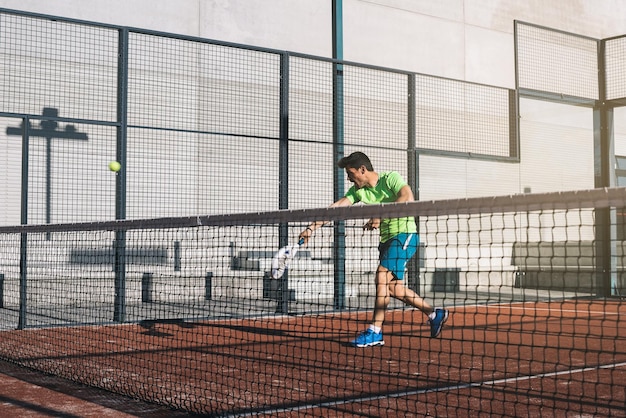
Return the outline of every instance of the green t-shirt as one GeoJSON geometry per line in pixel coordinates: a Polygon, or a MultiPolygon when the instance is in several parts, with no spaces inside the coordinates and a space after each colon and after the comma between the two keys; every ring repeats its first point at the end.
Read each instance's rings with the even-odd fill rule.
{"type": "MultiPolygon", "coordinates": [[[[407,184],[400,174],[392,171],[393,172],[380,172],[378,181],[376,186],[357,189],[353,185],[344,196],[353,204],[360,202],[367,204],[392,203],[396,201],[399,191],[407,184]]],[[[397,235],[401,233],[416,233],[417,229],[414,217],[405,217],[403,218],[381,219],[380,230],[380,241],[385,242],[397,235]]]]}

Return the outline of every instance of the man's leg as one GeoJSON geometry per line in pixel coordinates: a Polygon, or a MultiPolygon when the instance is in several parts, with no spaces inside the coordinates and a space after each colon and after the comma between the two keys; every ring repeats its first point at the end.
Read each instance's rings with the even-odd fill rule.
{"type": "Polygon", "coordinates": [[[403,282],[399,280],[393,280],[389,285],[389,291],[392,296],[404,302],[405,303],[418,309],[428,316],[428,321],[431,328],[431,337],[438,337],[441,332],[444,323],[447,321],[449,313],[447,310],[440,308],[435,309],[413,290],[405,286],[403,282]]]}
{"type": "Polygon", "coordinates": [[[377,270],[375,279],[376,293],[372,321],[368,328],[363,332],[354,340],[349,343],[357,347],[367,347],[377,345],[384,345],[382,330],[382,326],[384,322],[385,312],[390,300],[389,285],[394,275],[384,267],[379,266],[377,270]]]}
{"type": "Polygon", "coordinates": [[[427,315],[430,315],[435,309],[429,304],[419,295],[411,289],[405,286],[403,281],[398,280],[394,280],[389,283],[389,291],[391,296],[405,303],[418,309],[427,315]]]}
{"type": "MultiPolygon", "coordinates": [[[[438,337],[442,329],[443,325],[447,320],[449,314],[447,310],[440,308],[434,308],[415,292],[404,285],[403,281],[405,269],[408,262],[414,255],[417,251],[418,240],[416,234],[400,234],[389,242],[381,259],[381,266],[386,269],[389,274],[385,276],[388,287],[384,301],[385,309],[389,302],[389,295],[403,302],[420,310],[428,316],[431,329],[431,337],[438,337]],[[390,274],[393,270],[394,274],[390,274]]],[[[381,318],[381,314],[375,311],[375,320],[381,318]]],[[[386,280],[381,280],[376,283],[381,283],[386,280]]]]}
{"type": "Polygon", "coordinates": [[[376,294],[373,314],[372,325],[381,328],[384,322],[386,310],[390,300],[390,285],[394,280],[393,274],[389,270],[384,267],[379,265],[377,269],[375,282],[376,286],[376,294]]]}

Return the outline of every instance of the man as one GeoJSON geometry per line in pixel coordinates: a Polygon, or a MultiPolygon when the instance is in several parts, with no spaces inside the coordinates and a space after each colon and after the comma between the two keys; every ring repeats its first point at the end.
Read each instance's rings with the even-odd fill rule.
{"type": "MultiPolygon", "coordinates": [[[[350,344],[356,347],[364,347],[384,345],[382,330],[386,310],[391,296],[428,314],[432,338],[439,336],[443,325],[448,320],[448,311],[440,308],[435,309],[416,293],[404,285],[403,281],[406,265],[416,252],[418,244],[417,228],[414,217],[389,219],[370,219],[363,227],[368,230],[380,229],[379,262],[375,277],[376,289],[376,296],[372,322],[369,327],[354,340],[350,344]]],[[[375,172],[369,159],[364,153],[356,152],[339,160],[338,166],[345,169],[348,179],[354,184],[345,195],[329,207],[348,206],[359,202],[370,204],[413,201],[414,197],[411,189],[398,172],[375,172]]],[[[322,226],[327,222],[320,221],[311,223],[298,237],[307,242],[317,228],[322,226]]]]}

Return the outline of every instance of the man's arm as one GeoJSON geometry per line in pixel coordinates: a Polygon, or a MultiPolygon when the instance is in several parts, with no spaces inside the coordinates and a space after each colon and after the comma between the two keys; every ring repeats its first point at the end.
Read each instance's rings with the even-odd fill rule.
{"type": "MultiPolygon", "coordinates": [[[[300,233],[299,239],[304,239],[304,242],[307,243],[309,239],[313,234],[314,231],[330,221],[316,221],[309,224],[305,230],[300,233]]],[[[348,206],[352,205],[352,203],[347,197],[343,197],[338,200],[329,206],[330,208],[348,206]]]]}
{"type": "MultiPolygon", "coordinates": [[[[409,202],[414,200],[414,196],[411,189],[409,185],[404,185],[400,190],[397,195],[395,202],[396,203],[409,202]]],[[[363,227],[363,229],[368,230],[374,230],[380,228],[381,218],[371,218],[363,227]]]]}
{"type": "Polygon", "coordinates": [[[412,191],[409,185],[404,185],[400,190],[395,201],[396,203],[409,202],[414,201],[414,196],[412,191]]]}

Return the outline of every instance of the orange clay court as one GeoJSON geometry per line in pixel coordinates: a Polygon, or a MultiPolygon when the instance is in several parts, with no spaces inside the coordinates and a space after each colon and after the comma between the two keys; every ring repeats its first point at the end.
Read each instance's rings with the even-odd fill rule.
{"type": "Polygon", "coordinates": [[[575,300],[450,307],[451,315],[439,339],[432,339],[420,311],[396,310],[388,312],[384,346],[358,349],[345,344],[366,324],[369,314],[362,312],[190,322],[152,321],[137,325],[66,327],[1,332],[0,355],[25,366],[134,398],[189,412],[215,416],[392,416],[397,411],[405,411],[402,416],[464,416],[471,410],[478,416],[500,415],[513,416],[601,416],[626,417],[626,329],[622,320],[626,315],[626,307],[617,300],[575,300]]]}

